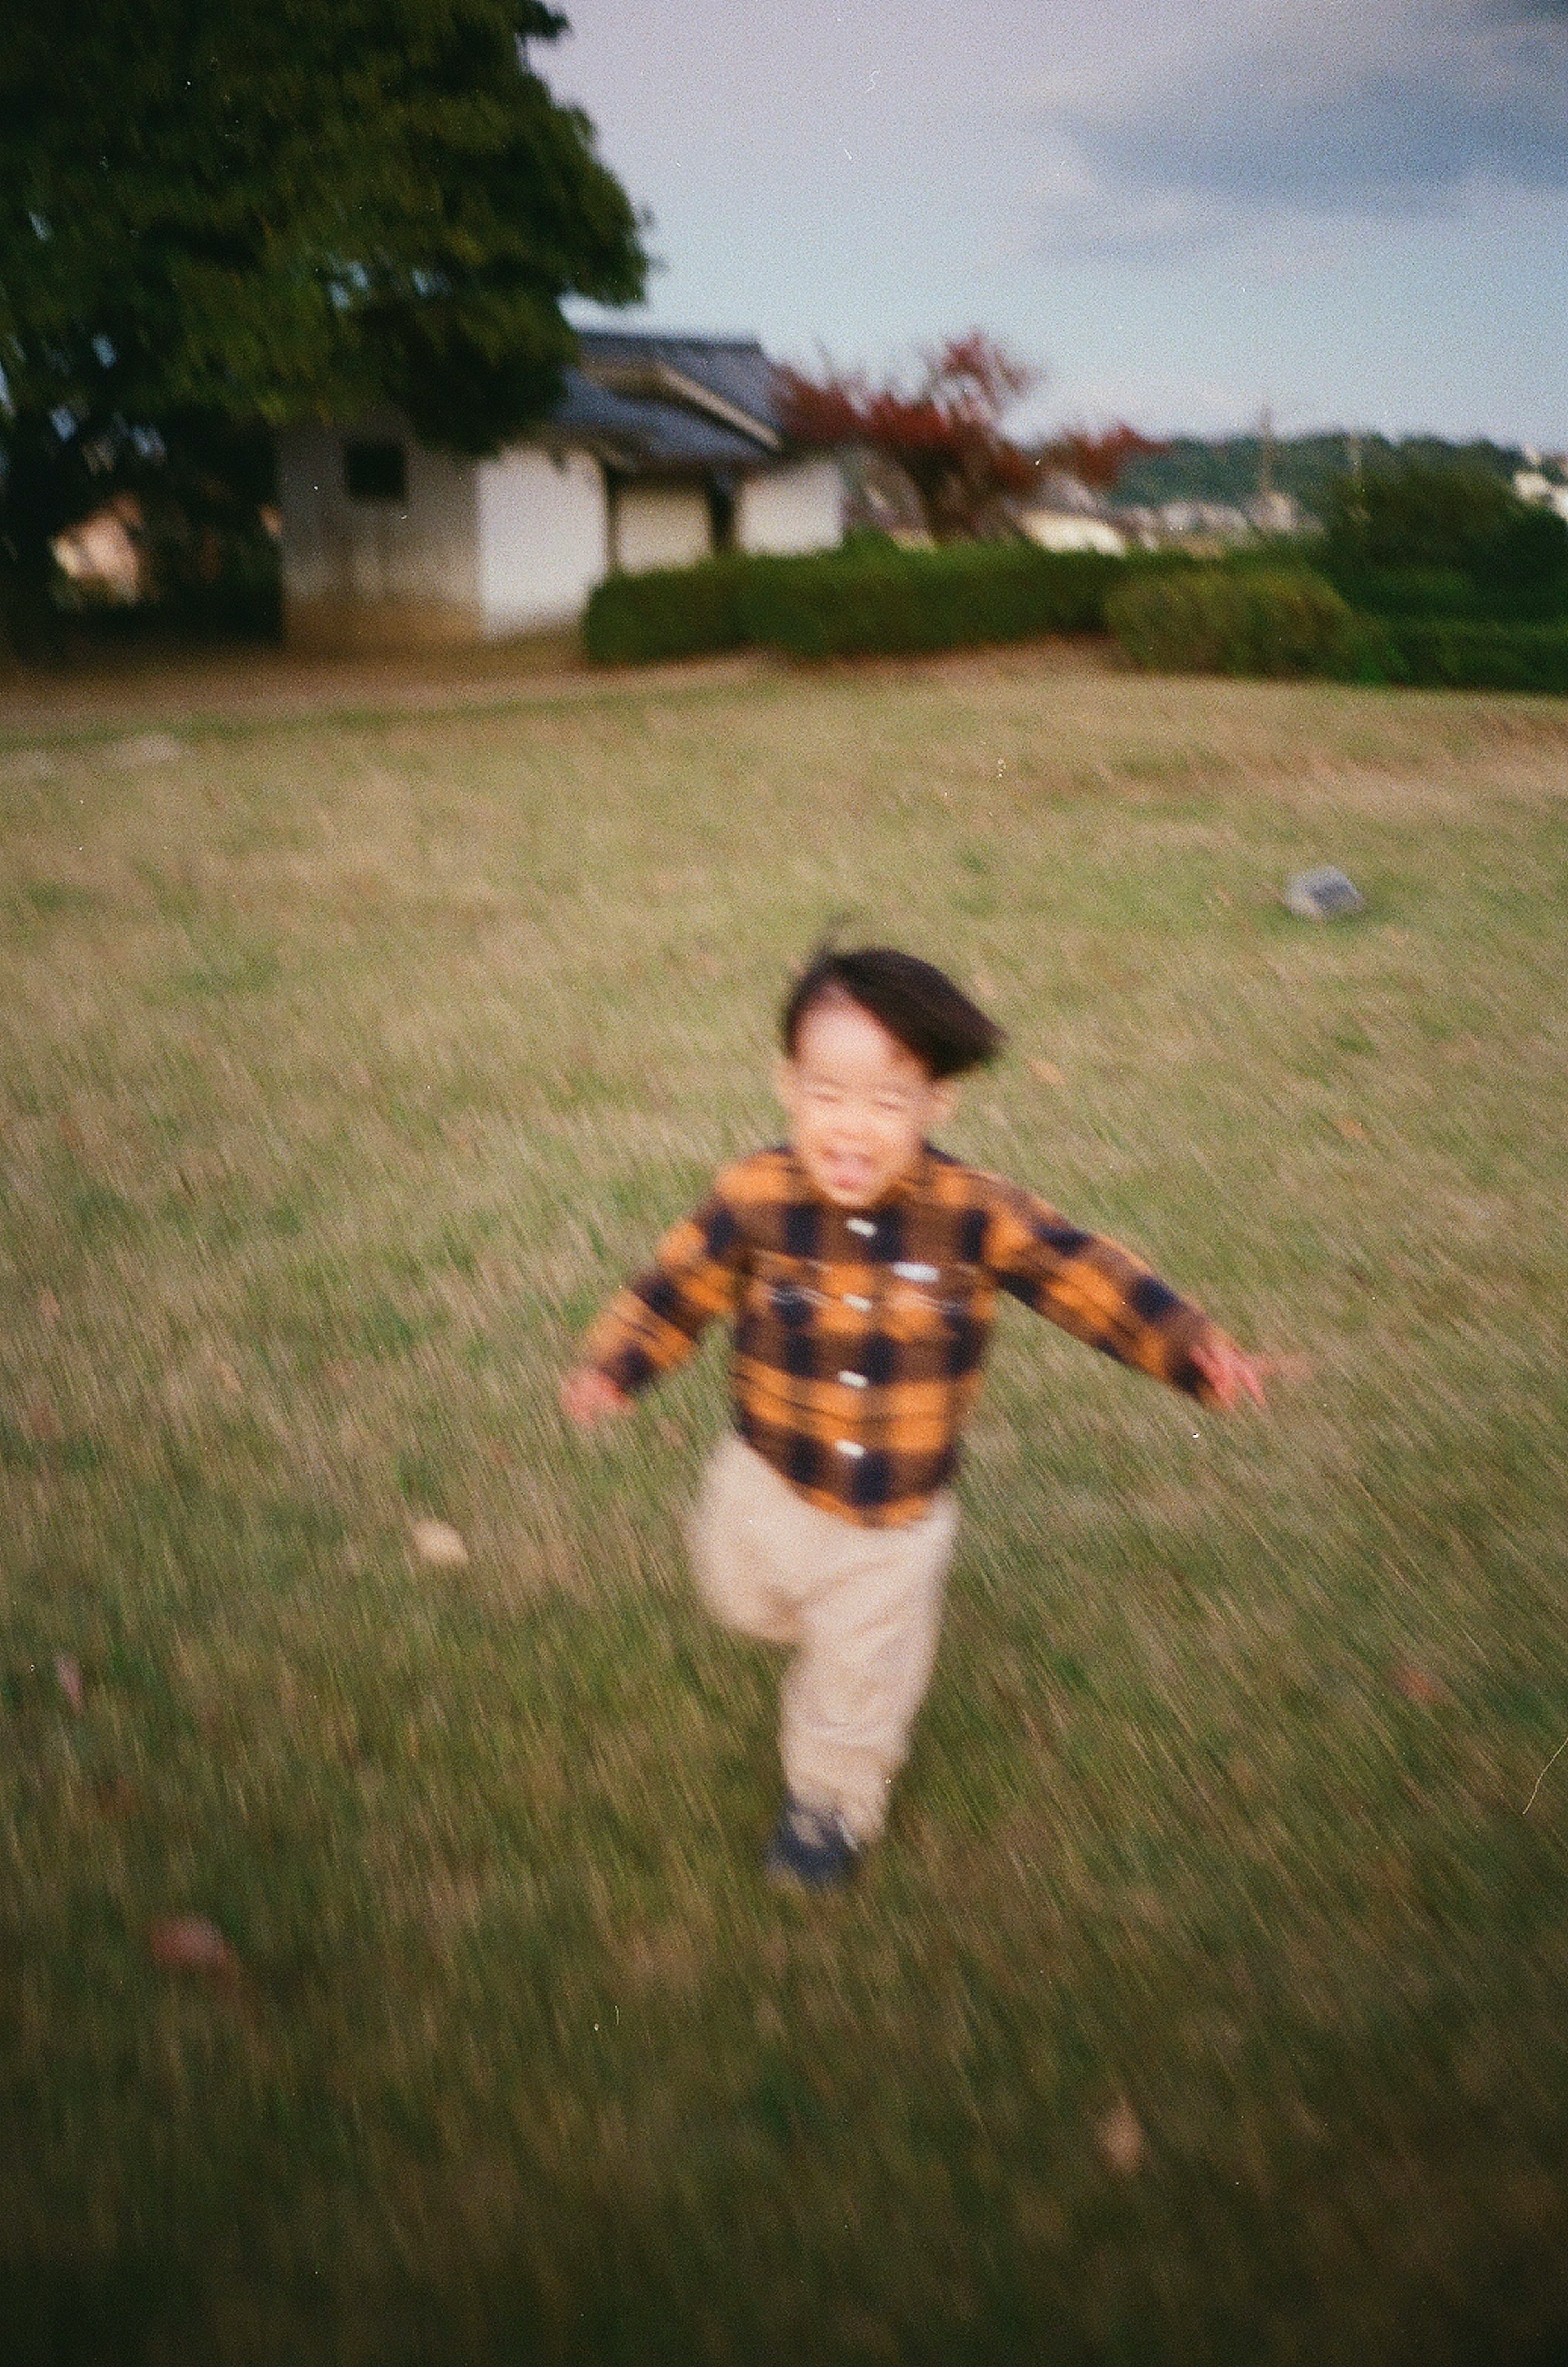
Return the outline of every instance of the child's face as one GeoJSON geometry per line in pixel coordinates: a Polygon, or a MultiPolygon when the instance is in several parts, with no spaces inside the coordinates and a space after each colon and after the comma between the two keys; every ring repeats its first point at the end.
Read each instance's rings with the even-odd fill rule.
{"type": "Polygon", "coordinates": [[[789,1118],[791,1145],[818,1189],[835,1206],[859,1209],[874,1203],[915,1164],[926,1137],[951,1116],[957,1094],[953,1083],[933,1082],[922,1063],[865,1010],[847,1000],[818,1002],[807,1014],[797,1031],[795,1056],[777,1062],[774,1087],[789,1118]]]}

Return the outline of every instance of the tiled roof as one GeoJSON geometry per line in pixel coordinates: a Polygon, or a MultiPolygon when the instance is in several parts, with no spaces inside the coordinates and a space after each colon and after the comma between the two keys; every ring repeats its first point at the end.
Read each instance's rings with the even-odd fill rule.
{"type": "Polygon", "coordinates": [[[557,431],[589,445],[612,465],[627,469],[734,469],[758,466],[780,451],[785,442],[777,402],[775,368],[755,340],[728,340],[589,330],[580,334],[580,364],[567,372],[564,394],[551,417],[557,431]]]}

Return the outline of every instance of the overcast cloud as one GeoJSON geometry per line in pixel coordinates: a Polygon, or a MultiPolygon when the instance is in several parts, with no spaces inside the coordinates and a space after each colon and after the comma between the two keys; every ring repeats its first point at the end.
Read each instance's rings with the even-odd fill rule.
{"type": "Polygon", "coordinates": [[[1255,226],[1260,214],[1284,211],[1341,218],[1424,214],[1460,204],[1479,187],[1540,192],[1568,187],[1568,6],[1502,14],[1438,1],[1376,10],[1321,0],[1281,16],[1272,8],[1217,28],[1211,18],[1196,42],[1141,70],[1112,61],[1093,86],[1042,108],[1042,130],[1048,149],[1045,236],[1057,252],[1168,252],[1255,226]]]}
{"type": "Polygon", "coordinates": [[[661,264],[642,317],[651,324],[758,332],[773,351],[807,361],[818,345],[875,368],[976,321],[1050,367],[1040,418],[1125,414],[1160,430],[1241,425],[1269,401],[1286,427],[1345,423],[1568,443],[1562,324],[1568,314],[1568,0],[565,0],[573,34],[538,57],[553,85],[589,108],[608,159],[653,217],[649,241],[661,264]]]}

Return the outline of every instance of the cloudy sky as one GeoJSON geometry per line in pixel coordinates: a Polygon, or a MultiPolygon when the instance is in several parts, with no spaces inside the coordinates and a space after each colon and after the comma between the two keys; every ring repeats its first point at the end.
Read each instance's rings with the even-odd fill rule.
{"type": "Polygon", "coordinates": [[[1282,432],[1340,424],[1568,446],[1568,0],[562,0],[572,31],[535,58],[556,91],[587,108],[607,159],[652,219],[649,243],[661,264],[639,319],[649,325],[757,333],[778,356],[892,367],[944,333],[979,323],[1050,371],[1036,422],[1127,416],[1149,430],[1213,432],[1251,424],[1267,401],[1282,432]]]}

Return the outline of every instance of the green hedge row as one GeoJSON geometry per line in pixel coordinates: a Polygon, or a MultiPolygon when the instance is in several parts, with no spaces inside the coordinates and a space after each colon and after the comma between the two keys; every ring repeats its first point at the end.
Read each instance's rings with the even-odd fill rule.
{"type": "Polygon", "coordinates": [[[1313,571],[1301,567],[1219,565],[1128,574],[1106,601],[1106,624],[1135,663],[1152,670],[1283,677],[1344,674],[1357,670],[1360,640],[1357,617],[1333,587],[1313,571]]]}
{"type": "Polygon", "coordinates": [[[760,645],[802,658],[909,653],[1059,632],[1111,630],[1135,663],[1152,669],[1280,676],[1315,675],[1366,682],[1568,694],[1568,624],[1508,624],[1438,615],[1370,615],[1349,605],[1320,573],[1265,553],[1227,562],[1048,553],[1024,543],[950,545],[914,552],[870,537],[829,552],[789,559],[729,555],[684,569],[613,576],[594,590],[584,619],[587,651],[599,663],[633,663],[760,645]]]}
{"type": "Polygon", "coordinates": [[[1415,686],[1486,689],[1568,695],[1568,624],[1505,624],[1450,619],[1380,619],[1367,631],[1361,676],[1415,686]]]}
{"type": "Polygon", "coordinates": [[[1375,684],[1568,694],[1568,624],[1484,621],[1454,617],[1373,616],[1357,612],[1325,579],[1308,568],[1232,564],[1129,574],[1106,601],[1106,622],[1134,663],[1155,670],[1290,677],[1315,675],[1375,684]]]}
{"type": "Polygon", "coordinates": [[[804,659],[867,653],[897,654],[1023,639],[1032,635],[1103,629],[1105,595],[1117,579],[1123,562],[1095,554],[1052,554],[1023,543],[955,545],[910,552],[891,545],[847,559],[836,555],[761,567],[748,579],[742,604],[751,640],[804,659]]]}
{"type": "Polygon", "coordinates": [[[739,590],[746,561],[721,557],[694,566],[611,575],[595,587],[589,600],[582,629],[589,656],[602,663],[630,664],[721,651],[742,646],[748,638],[740,609],[739,590]]]}
{"type": "Polygon", "coordinates": [[[594,589],[583,629],[589,654],[601,663],[627,663],[759,644],[803,658],[914,652],[1051,633],[1103,629],[1105,597],[1126,562],[1093,553],[1050,554],[1026,543],[970,543],[908,551],[886,541],[866,539],[833,551],[794,558],[725,557],[692,568],[611,577],[594,589]]]}

